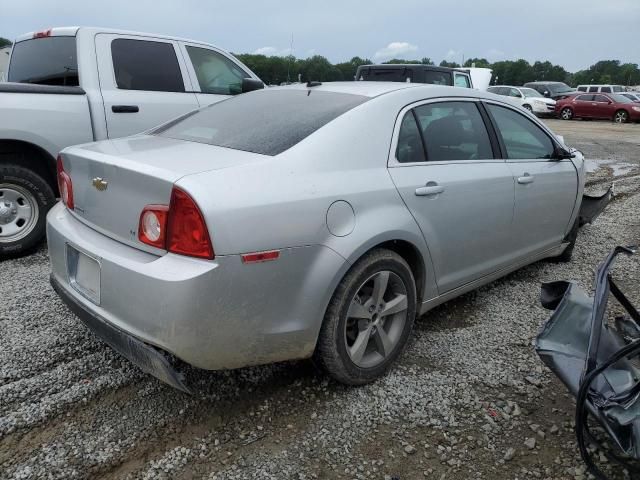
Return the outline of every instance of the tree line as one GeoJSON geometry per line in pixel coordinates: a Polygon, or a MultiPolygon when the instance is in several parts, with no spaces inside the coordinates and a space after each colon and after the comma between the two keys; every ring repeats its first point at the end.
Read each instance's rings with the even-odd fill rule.
{"type": "MultiPolygon", "coordinates": [[[[493,70],[492,84],[522,85],[527,82],[536,80],[561,81],[573,86],[581,84],[605,84],[640,85],[640,67],[634,63],[623,63],[618,60],[602,60],[592,65],[587,69],[572,73],[559,65],[555,65],[548,61],[537,61],[532,64],[523,59],[491,62],[484,58],[470,58],[462,65],[455,62],[441,61],[439,66],[455,68],[476,66],[489,68],[493,70]]],[[[317,55],[304,59],[297,58],[293,56],[269,56],[253,54],[235,54],[238,58],[256,73],[266,84],[275,85],[287,82],[306,81],[345,81],[354,80],[357,68],[361,65],[374,64],[369,58],[353,57],[350,61],[333,64],[323,56],[317,55]]],[[[383,63],[392,64],[418,64],[435,65],[430,58],[426,57],[418,60],[393,59],[383,63]]]]}

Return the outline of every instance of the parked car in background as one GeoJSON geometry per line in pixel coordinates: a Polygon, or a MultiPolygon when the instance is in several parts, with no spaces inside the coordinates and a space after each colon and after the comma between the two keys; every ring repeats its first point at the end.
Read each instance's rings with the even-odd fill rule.
{"type": "Polygon", "coordinates": [[[358,81],[388,81],[397,82],[420,83],[454,86],[468,88],[474,88],[471,76],[469,72],[463,69],[455,69],[451,68],[420,64],[379,64],[377,65],[363,65],[358,67],[355,78],[358,81]]]}
{"type": "Polygon", "coordinates": [[[6,72],[10,54],[11,50],[11,46],[9,46],[0,48],[0,83],[6,80],[5,75],[6,77],[6,72]]]}
{"type": "Polygon", "coordinates": [[[16,39],[11,55],[7,78],[10,83],[0,84],[0,200],[0,256],[26,251],[44,238],[46,213],[54,205],[58,192],[55,157],[66,146],[103,139],[122,137],[143,131],[190,111],[245,91],[264,87],[257,76],[230,54],[214,46],[200,42],[157,35],[106,29],[75,28],[56,28],[24,35],[16,39]]]}
{"type": "Polygon", "coordinates": [[[501,85],[488,87],[487,91],[499,95],[505,96],[507,100],[515,105],[520,106],[529,111],[542,116],[551,115],[555,115],[555,100],[545,97],[537,91],[531,88],[525,87],[505,86],[501,85]]]}
{"type": "Polygon", "coordinates": [[[532,88],[544,96],[556,100],[566,97],[575,91],[575,89],[562,82],[534,81],[536,82],[529,82],[524,84],[524,87],[532,88]]]}
{"type": "Polygon", "coordinates": [[[182,390],[189,388],[163,351],[202,369],[225,369],[313,356],[336,380],[353,385],[368,383],[383,374],[404,350],[416,315],[537,260],[551,256],[567,262],[576,239],[585,175],[583,155],[569,149],[537,118],[491,94],[470,89],[392,82],[340,82],[269,88],[219,102],[139,136],[66,148],[60,155],[58,169],[64,199],[48,213],[47,228],[52,284],[60,296],[97,335],[146,371],[182,390]]]}
{"type": "Polygon", "coordinates": [[[580,92],[597,93],[619,93],[627,91],[625,87],[621,85],[613,85],[609,84],[607,85],[579,85],[576,90],[580,92]]]}
{"type": "Polygon", "coordinates": [[[640,106],[630,99],[620,94],[576,94],[556,102],[556,112],[561,119],[570,120],[574,118],[597,119],[610,119],[617,123],[625,123],[628,121],[636,121],[640,120],[640,106]]]}
{"type": "Polygon", "coordinates": [[[638,93],[629,92],[625,92],[620,94],[621,95],[633,101],[633,102],[640,103],[640,94],[638,93]]]}

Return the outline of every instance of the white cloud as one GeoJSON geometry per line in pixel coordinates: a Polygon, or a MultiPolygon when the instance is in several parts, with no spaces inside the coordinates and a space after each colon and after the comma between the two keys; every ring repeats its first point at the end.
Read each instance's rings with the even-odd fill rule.
{"type": "Polygon", "coordinates": [[[274,56],[288,56],[291,52],[290,48],[281,49],[271,46],[267,46],[256,49],[252,53],[257,55],[274,56]]]}
{"type": "Polygon", "coordinates": [[[505,52],[501,50],[494,48],[490,48],[492,49],[488,50],[486,55],[489,60],[495,60],[504,58],[505,54],[505,52]]]}
{"type": "Polygon", "coordinates": [[[450,49],[449,49],[445,57],[448,60],[455,60],[459,59],[461,55],[461,51],[450,49]]]}
{"type": "Polygon", "coordinates": [[[375,52],[374,57],[377,60],[382,60],[394,58],[398,58],[404,56],[408,54],[413,54],[418,51],[418,47],[407,42],[391,42],[385,47],[375,52]]]}

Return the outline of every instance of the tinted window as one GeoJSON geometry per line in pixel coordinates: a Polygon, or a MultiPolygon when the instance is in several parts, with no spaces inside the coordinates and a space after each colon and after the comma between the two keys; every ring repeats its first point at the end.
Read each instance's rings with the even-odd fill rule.
{"type": "Polygon", "coordinates": [[[589,92],[598,92],[599,87],[595,87],[591,86],[593,87],[589,87],[589,92]]]}
{"type": "Polygon", "coordinates": [[[401,163],[408,163],[423,162],[426,160],[420,133],[412,110],[405,114],[400,128],[396,153],[397,160],[401,163]]]}
{"type": "Polygon", "coordinates": [[[471,88],[470,82],[469,78],[465,75],[457,74],[455,74],[455,86],[467,88],[471,88]]]}
{"type": "Polygon", "coordinates": [[[413,73],[411,69],[405,68],[393,68],[385,69],[369,68],[367,69],[362,69],[358,76],[358,80],[371,81],[379,81],[410,82],[413,78],[413,73]]]}
{"type": "Polygon", "coordinates": [[[13,82],[63,86],[79,86],[76,46],[76,37],[50,37],[35,39],[19,42],[14,45],[8,75],[8,81],[13,82]]]}
{"type": "Polygon", "coordinates": [[[184,92],[184,83],[173,45],[169,43],[124,39],[117,39],[112,42],[111,47],[116,82],[119,89],[174,92],[184,92]]]}
{"type": "Polygon", "coordinates": [[[577,96],[576,100],[581,101],[593,101],[594,97],[594,95],[580,95],[578,96],[577,96]]]}
{"type": "Polygon", "coordinates": [[[524,116],[510,109],[494,105],[488,104],[487,106],[493,117],[496,123],[499,136],[500,134],[507,151],[507,157],[510,159],[546,159],[551,158],[554,152],[554,146],[551,140],[544,131],[524,116]]]}
{"type": "Polygon", "coordinates": [[[365,102],[369,97],[342,93],[301,89],[268,89],[236,96],[214,104],[192,113],[158,129],[152,133],[168,137],[268,155],[276,155],[290,148],[323,126],[349,110],[365,102]]]}
{"type": "Polygon", "coordinates": [[[613,86],[613,92],[621,92],[625,91],[623,87],[621,86],[613,86]]]}
{"type": "Polygon", "coordinates": [[[429,70],[424,70],[424,83],[430,84],[443,85],[451,85],[451,74],[446,72],[435,71],[429,70]]]}
{"type": "Polygon", "coordinates": [[[422,132],[426,148],[428,161],[493,159],[493,154],[488,134],[483,120],[475,103],[471,102],[444,102],[419,106],[414,109],[422,132]]]}
{"type": "Polygon", "coordinates": [[[202,92],[204,93],[228,95],[234,95],[242,92],[242,78],[251,78],[248,73],[244,71],[236,64],[224,56],[216,52],[208,49],[188,46],[186,48],[192,63],[202,92]]]}
{"type": "Polygon", "coordinates": [[[604,93],[611,93],[611,87],[601,87],[601,90],[600,91],[604,93]]]}
{"type": "Polygon", "coordinates": [[[594,95],[594,101],[597,102],[609,102],[609,100],[606,96],[602,95],[594,95]]]}
{"type": "Polygon", "coordinates": [[[579,86],[577,90],[582,92],[586,92],[587,91],[587,87],[585,86],[579,86]]]}
{"type": "Polygon", "coordinates": [[[499,87],[488,87],[487,90],[489,93],[498,94],[499,87]]]}

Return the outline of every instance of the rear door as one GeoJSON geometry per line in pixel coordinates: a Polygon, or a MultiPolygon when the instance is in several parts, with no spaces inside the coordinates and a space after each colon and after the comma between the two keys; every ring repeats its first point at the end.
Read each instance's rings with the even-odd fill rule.
{"type": "Polygon", "coordinates": [[[594,95],[590,94],[585,94],[583,95],[578,95],[572,100],[571,105],[574,111],[574,116],[585,117],[592,117],[594,113],[593,108],[593,101],[594,95]]]}
{"type": "Polygon", "coordinates": [[[477,101],[456,99],[448,101],[431,101],[407,107],[401,112],[396,127],[389,164],[389,172],[404,201],[420,227],[430,251],[440,294],[498,270],[514,260],[511,240],[514,194],[513,176],[503,159],[496,158],[497,141],[491,139],[477,101]]]}
{"type": "Polygon", "coordinates": [[[231,96],[242,93],[242,79],[247,78],[254,78],[245,67],[241,65],[231,57],[221,51],[198,44],[185,43],[181,42],[179,47],[186,62],[187,69],[199,104],[203,106],[218,102],[231,96]]]}
{"type": "Polygon", "coordinates": [[[109,138],[114,138],[131,135],[144,131],[197,108],[199,105],[186,70],[185,64],[176,42],[169,40],[135,36],[127,36],[112,34],[97,34],[96,39],[99,78],[109,138]]]}
{"type": "Polygon", "coordinates": [[[515,212],[512,247],[517,248],[517,257],[528,256],[560,244],[567,230],[576,200],[578,185],[578,176],[573,163],[568,159],[559,161],[554,159],[555,145],[550,135],[526,115],[515,109],[493,103],[487,102],[486,106],[494,123],[503,154],[514,177],[515,193],[515,212]]]}

